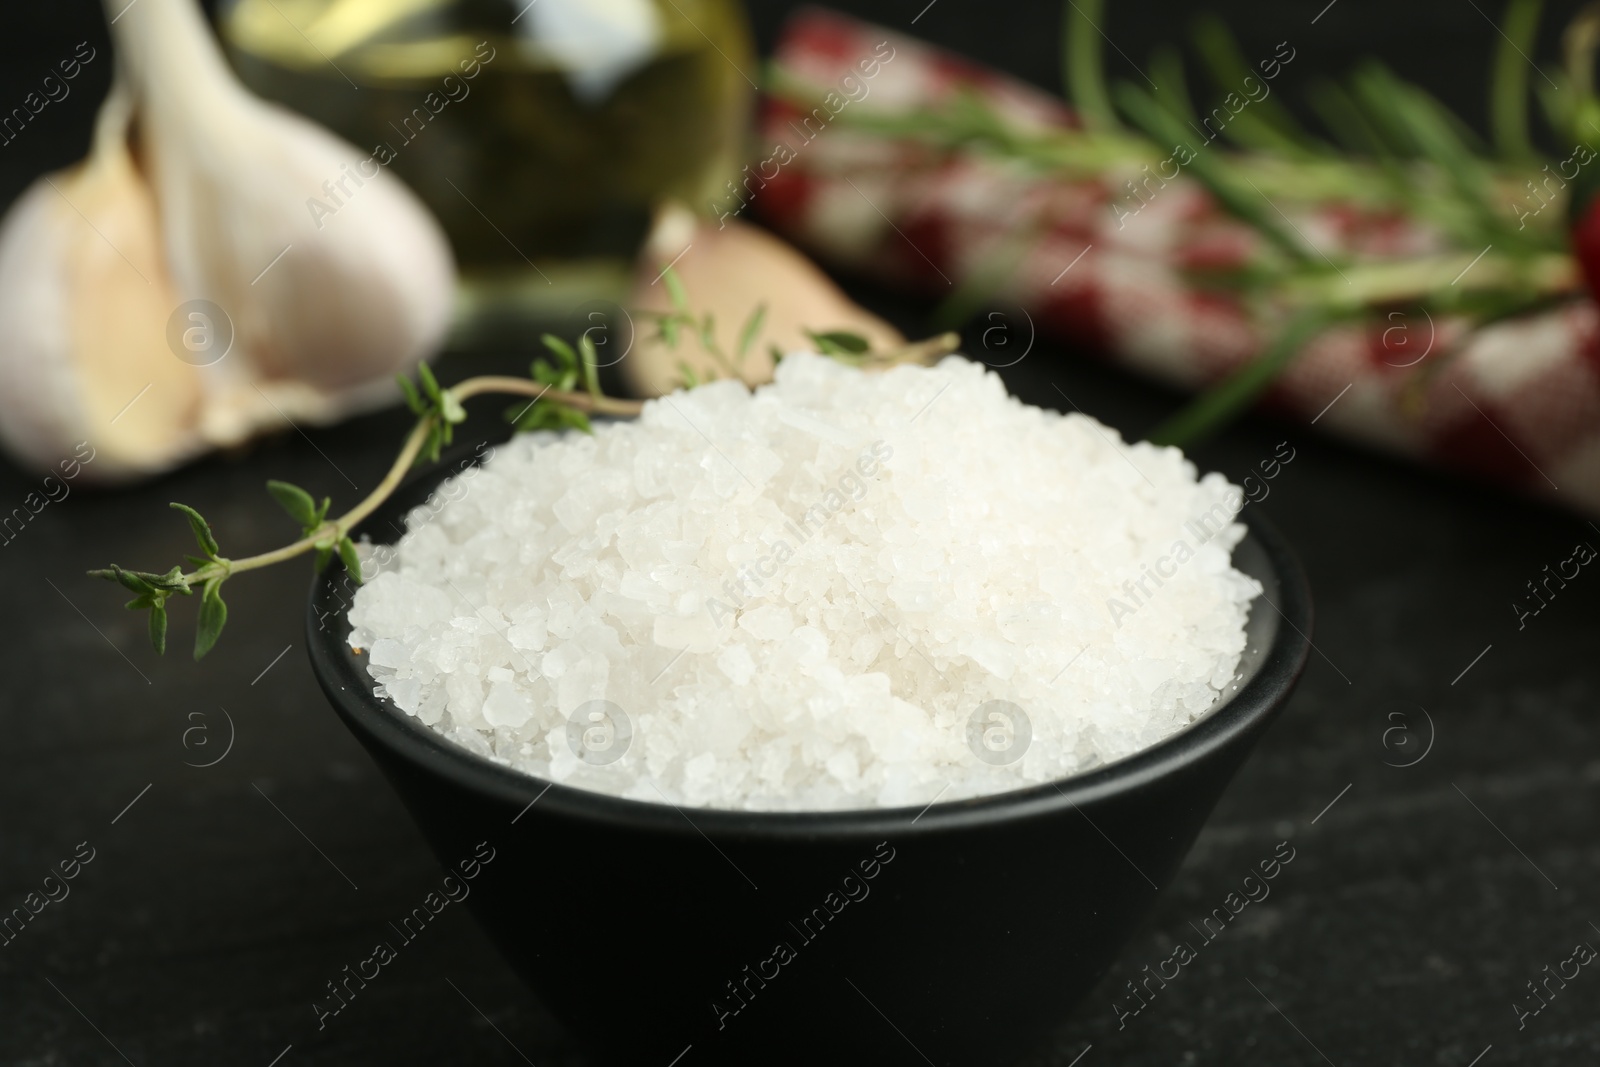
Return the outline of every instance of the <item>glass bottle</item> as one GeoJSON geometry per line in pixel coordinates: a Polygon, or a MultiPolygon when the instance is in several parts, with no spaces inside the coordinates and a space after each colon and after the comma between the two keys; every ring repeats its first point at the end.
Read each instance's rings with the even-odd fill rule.
{"type": "MultiPolygon", "coordinates": [[[[321,122],[401,177],[442,221],[461,267],[464,335],[568,314],[584,300],[619,298],[657,206],[673,199],[704,210],[738,169],[756,72],[748,30],[739,0],[227,0],[220,11],[220,29],[232,63],[249,87],[321,122]]],[[[309,190],[308,211],[318,197],[340,193],[309,190]]]]}

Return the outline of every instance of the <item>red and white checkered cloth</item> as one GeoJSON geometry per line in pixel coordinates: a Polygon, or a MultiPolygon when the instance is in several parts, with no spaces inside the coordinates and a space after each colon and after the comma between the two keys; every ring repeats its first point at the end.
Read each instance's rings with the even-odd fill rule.
{"type": "MultiPolygon", "coordinates": [[[[1070,181],[976,152],[952,152],[853,128],[830,112],[886,113],[925,107],[960,91],[976,92],[1013,124],[1060,129],[1076,125],[1070,109],[1044,93],[888,30],[813,8],[790,20],[775,57],[782,70],[823,94],[835,91],[819,114],[768,100],[762,123],[765,164],[749,168],[743,195],[767,223],[830,263],[935,296],[1021,255],[1003,293],[1045,331],[1095,347],[1122,364],[1190,389],[1207,386],[1256,357],[1282,323],[1282,314],[1192,286],[1182,272],[1244,264],[1258,249],[1260,236],[1221,211],[1201,186],[1181,175],[1161,189],[1132,217],[1117,218],[1132,205],[1126,184],[1136,171],[1070,181]]],[[[1414,310],[1394,312],[1371,327],[1335,327],[1319,335],[1276,381],[1265,401],[1279,411],[1362,443],[1450,467],[1600,514],[1600,315],[1592,301],[1581,302],[1482,330],[1447,361],[1440,358],[1463,324],[1414,310]]],[[[1331,204],[1288,212],[1293,224],[1318,248],[1371,260],[1449,251],[1450,243],[1424,223],[1331,204]]]]}

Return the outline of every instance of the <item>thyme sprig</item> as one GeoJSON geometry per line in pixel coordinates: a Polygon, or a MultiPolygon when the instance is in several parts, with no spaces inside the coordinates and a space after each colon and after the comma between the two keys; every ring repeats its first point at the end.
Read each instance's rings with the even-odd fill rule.
{"type": "MultiPolygon", "coordinates": [[[[222,584],[237,574],[269,567],[310,554],[319,573],[336,554],[353,581],[361,581],[361,563],[351,531],[389,498],[416,465],[436,462],[466,416],[466,404],[475,397],[496,394],[522,398],[505,413],[515,432],[576,430],[591,433],[590,416],[633,417],[641,413],[645,402],[606,395],[600,385],[596,346],[586,333],[574,345],[549,333],[541,339],[549,354],[534,360],[528,377],[477,376],[443,388],[426,362],[419,364],[415,380],[401,374],[398,379],[405,403],[417,418],[383,480],[354,507],[331,518],[332,498],[317,501],[301,487],[277,479],[267,482],[268,493],[299,528],[299,538],[273,551],[236,559],[225,558],[209,523],[196,509],[174,501],[170,506],[185,515],[201,554],[184,556],[191,569],[178,565],[164,572],[137,571],[115,565],[87,572],[90,576],[116,582],[136,595],[124,605],[131,610],[147,610],[149,639],[159,655],[165,651],[168,628],[167,601],[173,596],[201,595],[193,652],[197,661],[215,646],[229,615],[221,594],[222,584]]],[[[923,361],[953,351],[959,339],[951,333],[877,354],[857,335],[838,332],[812,336],[821,352],[861,366],[885,366],[909,360],[923,361]]],[[[665,274],[674,293],[674,311],[660,320],[664,338],[692,321],[706,351],[716,351],[712,317],[692,315],[680,281],[668,270],[665,274]]],[[[734,357],[724,357],[733,372],[759,339],[765,318],[765,307],[757,307],[745,322],[734,357]]]]}
{"type": "MultiPolygon", "coordinates": [[[[671,305],[671,310],[647,312],[647,316],[655,321],[657,341],[670,351],[676,351],[685,335],[695,338],[717,368],[709,375],[701,375],[685,360],[678,360],[679,379],[685,387],[693,387],[715,377],[743,378],[744,363],[764,330],[767,308],[763,302],[752,309],[741,328],[736,346],[731,354],[724,351],[718,339],[715,318],[711,312],[697,314],[691,309],[686,290],[681,279],[670,265],[663,269],[662,277],[671,305]]],[[[774,345],[771,349],[775,364],[782,356],[774,345]]]]}
{"type": "MultiPolygon", "coordinates": [[[[181,565],[161,573],[127,569],[117,565],[88,572],[90,576],[118,583],[137,595],[124,606],[133,610],[149,610],[149,638],[157,653],[165,652],[168,623],[166,602],[174,595],[190,596],[199,588],[201,596],[193,653],[196,661],[210,651],[223,631],[229,613],[221,595],[222,584],[236,574],[269,567],[310,553],[319,572],[336,553],[352,578],[360,582],[361,566],[351,531],[389,498],[416,464],[438,461],[442,448],[451,443],[453,427],[465,419],[465,402],[484,394],[500,394],[530,397],[514,427],[519,430],[575,428],[589,430],[587,415],[637,416],[644,403],[601,394],[593,374],[593,347],[579,343],[590,370],[577,372],[591,387],[579,392],[562,386],[568,382],[565,369],[553,381],[549,363],[537,361],[532,378],[485,376],[470,378],[448,388],[441,387],[427,364],[419,364],[416,381],[400,375],[401,391],[417,419],[382,481],[353,508],[330,519],[331,498],[316,502],[306,490],[276,479],[267,483],[269,494],[300,528],[300,538],[275,550],[237,559],[224,558],[209,524],[194,508],[175,502],[169,506],[185,515],[203,555],[183,557],[194,568],[186,571],[181,565]]],[[[563,341],[552,347],[552,351],[571,350],[563,341]]]]}

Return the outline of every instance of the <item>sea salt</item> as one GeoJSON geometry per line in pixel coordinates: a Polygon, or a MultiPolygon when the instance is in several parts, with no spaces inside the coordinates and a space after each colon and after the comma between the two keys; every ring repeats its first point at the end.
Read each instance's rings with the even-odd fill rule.
{"type": "Polygon", "coordinates": [[[411,516],[395,551],[374,559],[349,612],[352,646],[363,650],[378,695],[468,750],[547,780],[650,802],[757,810],[809,810],[919,805],[1059,779],[1125,757],[1190,725],[1231,688],[1257,583],[1231,566],[1243,494],[1218,474],[1200,475],[1177,449],[1131,444],[1089,417],[1031,408],[1008,395],[997,375],[961,358],[870,375],[808,353],[783,359],[773,384],[753,391],[721,381],[651,401],[637,420],[596,425],[594,435],[526,434],[498,447],[481,467],[456,475],[411,516]]]}

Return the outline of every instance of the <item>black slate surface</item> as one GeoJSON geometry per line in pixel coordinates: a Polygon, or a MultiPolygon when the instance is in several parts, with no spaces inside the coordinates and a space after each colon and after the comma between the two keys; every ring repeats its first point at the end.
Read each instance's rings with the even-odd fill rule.
{"type": "MultiPolygon", "coordinates": [[[[1296,454],[1261,505],[1300,550],[1318,598],[1317,652],[1293,702],[1244,768],[1150,922],[1087,1002],[1063,1013],[1060,1039],[1038,1065],[1591,1065],[1600,1051],[1600,977],[1587,967],[1520,1029],[1513,1005],[1583,940],[1600,947],[1597,712],[1600,577],[1585,571],[1522,630],[1510,605],[1530,580],[1600,533],[1581,517],[1352,449],[1302,429],[1253,417],[1196,452],[1197,462],[1240,479],[1287,440],[1296,454]],[[1286,839],[1296,858],[1224,934],[1207,944],[1193,929],[1286,839]],[[1114,1006],[1183,939],[1199,957],[1121,1026],[1114,1006]]],[[[311,1004],[337,970],[361,957],[442,875],[392,793],[322,700],[304,659],[304,571],[240,579],[229,586],[233,620],[220,647],[198,667],[181,653],[192,623],[180,612],[169,657],[157,660],[117,592],[81,576],[91,565],[165,560],[185,532],[165,501],[196,504],[236,555],[277,544],[284,530],[260,491],[266,477],[283,477],[346,500],[381,474],[405,421],[390,413],[304,436],[291,434],[126,492],[72,490],[1,548],[0,910],[12,909],[84,841],[94,852],[63,898],[0,949],[0,1064],[433,1064],[584,1064],[584,1058],[499,961],[488,939],[459,909],[448,912],[320,1035],[311,1004]]],[[[1249,44],[1304,40],[1302,80],[1377,50],[1463,108],[1474,107],[1493,30],[1471,3],[1394,6],[1342,0],[1311,26],[1321,3],[1218,5],[1249,44]]],[[[914,28],[1044,83],[1051,71],[1055,19],[1048,6],[1003,13],[968,0],[858,5],[880,20],[914,28]]],[[[1005,377],[1024,400],[1061,407],[1060,387],[1081,408],[1136,436],[1174,409],[1176,396],[1041,341],[1005,377]]],[[[39,57],[97,31],[92,4],[6,11],[4,91],[19,97],[39,57]]],[[[94,66],[52,126],[0,150],[6,191],[80,151],[94,66]]],[[[1107,29],[1130,56],[1182,28],[1177,4],[1118,9],[1107,29]]],[[[856,294],[913,332],[924,331],[924,306],[855,285],[856,294]]],[[[0,510],[10,510],[40,481],[0,466],[0,510]]],[[[975,902],[1009,925],[1004,901],[975,902]]],[[[765,40],[781,12],[756,13],[765,40]]]]}

